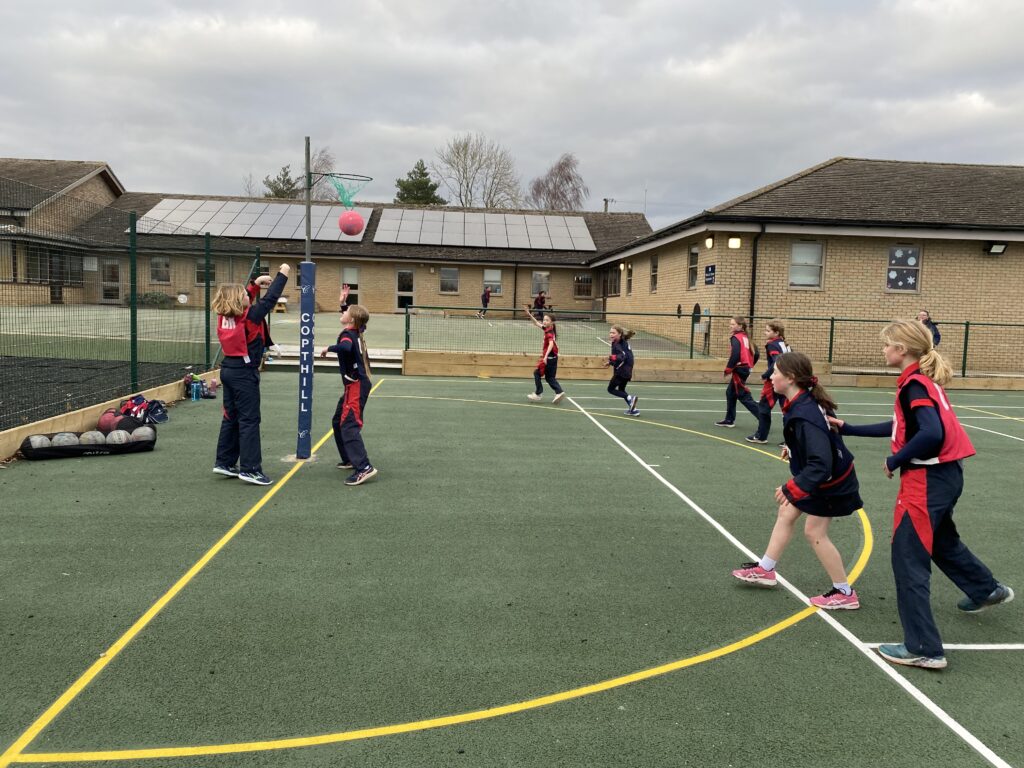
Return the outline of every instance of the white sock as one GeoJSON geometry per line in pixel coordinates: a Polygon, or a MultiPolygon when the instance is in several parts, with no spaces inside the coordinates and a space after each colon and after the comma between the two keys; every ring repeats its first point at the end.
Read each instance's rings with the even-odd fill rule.
{"type": "Polygon", "coordinates": [[[848,582],[838,583],[833,582],[833,587],[841,592],[847,596],[851,595],[853,591],[848,582]]]}
{"type": "Polygon", "coordinates": [[[760,559],[759,566],[763,569],[767,571],[774,571],[777,561],[765,555],[760,559]]]}

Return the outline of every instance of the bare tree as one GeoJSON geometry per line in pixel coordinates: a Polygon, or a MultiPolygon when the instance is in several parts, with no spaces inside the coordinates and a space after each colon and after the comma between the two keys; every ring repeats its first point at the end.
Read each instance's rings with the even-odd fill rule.
{"type": "MultiPolygon", "coordinates": [[[[311,152],[310,161],[311,170],[314,176],[314,181],[311,193],[312,200],[329,200],[334,201],[338,200],[337,192],[328,179],[316,175],[334,172],[336,159],[329,147],[325,146],[316,149],[311,152]]],[[[303,183],[303,191],[305,187],[303,183]]]]}
{"type": "MultiPolygon", "coordinates": [[[[337,192],[328,179],[321,175],[334,172],[335,157],[329,147],[325,146],[311,151],[310,164],[314,180],[311,194],[312,200],[338,201],[337,192]]],[[[294,184],[282,187],[268,184],[268,181],[275,181],[268,176],[264,179],[263,188],[255,181],[252,172],[242,178],[244,195],[248,197],[263,197],[269,189],[270,196],[300,199],[304,199],[306,182],[303,171],[298,172],[295,179],[290,178],[290,174],[286,174],[294,184]]],[[[297,166],[304,169],[304,161],[297,166]]],[[[279,173],[278,180],[283,179],[279,173]]],[[[285,166],[290,170],[291,166],[285,166]]]]}
{"type": "Polygon", "coordinates": [[[467,134],[452,138],[446,146],[436,151],[437,160],[431,164],[431,169],[442,181],[451,193],[453,204],[465,207],[510,208],[520,206],[522,198],[522,192],[513,157],[509,151],[479,133],[467,134]]]}
{"type": "Polygon", "coordinates": [[[584,203],[589,195],[589,190],[578,171],[578,161],[572,153],[565,153],[553,164],[543,176],[533,179],[530,183],[526,203],[530,206],[538,209],[572,211],[582,210],[584,203]]]}
{"type": "Polygon", "coordinates": [[[258,197],[262,197],[263,191],[258,185],[252,173],[251,172],[242,178],[244,196],[252,198],[258,197]]]}

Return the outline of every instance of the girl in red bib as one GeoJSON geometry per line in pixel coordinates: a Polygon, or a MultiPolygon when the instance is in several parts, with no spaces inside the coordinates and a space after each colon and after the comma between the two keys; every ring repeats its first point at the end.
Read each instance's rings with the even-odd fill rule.
{"type": "Polygon", "coordinates": [[[895,508],[891,555],[897,594],[897,606],[904,633],[904,643],[880,645],[879,654],[893,663],[939,670],[947,665],[941,640],[930,606],[931,561],[966,594],[956,605],[961,611],[973,613],[1013,599],[1013,590],[997,582],[989,569],[962,543],[951,515],[963,489],[963,460],[976,452],[951,407],[942,386],[951,380],[952,374],[949,364],[934,350],[931,332],[920,322],[907,320],[891,323],[882,332],[886,365],[900,369],[893,420],[873,425],[854,426],[838,419],[830,419],[844,435],[890,437],[892,452],[882,467],[888,478],[900,471],[900,485],[895,508]]]}
{"type": "MultiPolygon", "coordinates": [[[[283,263],[277,276],[271,281],[264,296],[250,305],[250,296],[245,287],[238,284],[219,285],[211,305],[217,316],[217,335],[223,350],[221,377],[223,389],[223,414],[213,472],[257,485],[269,485],[272,481],[263,473],[259,425],[261,420],[260,410],[259,369],[267,342],[264,320],[274,307],[284,288],[291,267],[283,263]]],[[[267,282],[268,278],[261,278],[260,282],[267,282]]]]}
{"type": "Polygon", "coordinates": [[[555,393],[552,399],[552,403],[557,404],[562,400],[565,394],[556,378],[557,374],[558,358],[557,333],[554,318],[550,313],[543,313],[543,319],[539,322],[530,312],[528,304],[525,308],[527,315],[532,321],[544,333],[542,352],[534,371],[535,392],[527,395],[528,399],[534,401],[541,401],[543,393],[542,377],[555,393]]]}
{"type": "Polygon", "coordinates": [[[755,417],[759,418],[758,407],[745,384],[752,367],[756,362],[755,348],[748,336],[746,319],[741,316],[730,317],[730,355],[723,376],[730,378],[726,390],[726,414],[723,420],[715,422],[716,426],[731,428],[735,426],[736,410],[737,401],[741,402],[755,417]]]}

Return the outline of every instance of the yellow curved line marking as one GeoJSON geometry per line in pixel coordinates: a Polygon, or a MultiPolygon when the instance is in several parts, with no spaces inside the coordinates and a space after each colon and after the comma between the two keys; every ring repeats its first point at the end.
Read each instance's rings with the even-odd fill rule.
{"type": "MultiPolygon", "coordinates": [[[[164,748],[45,753],[24,753],[20,751],[85,687],[95,674],[86,679],[88,672],[10,748],[20,745],[19,751],[0,758],[0,768],[5,768],[12,763],[62,763],[96,761],[115,761],[229,754],[287,749],[331,744],[420,731],[495,718],[579,698],[652,678],[719,658],[751,646],[783,631],[817,612],[817,608],[808,606],[787,618],[740,640],[705,653],[580,687],[511,704],[447,716],[384,726],[313,736],[236,743],[164,748]],[[64,704],[43,723],[44,718],[63,700],[64,704]],[[73,689],[75,694],[64,700],[73,689]],[[21,743],[31,733],[31,738],[21,743]]],[[[853,584],[865,568],[874,546],[870,523],[864,510],[858,512],[864,533],[864,546],[848,577],[853,584]]],[[[753,450],[773,458],[779,458],[766,451],[713,435],[644,419],[640,423],[692,433],[753,450]]],[[[494,401],[414,396],[381,396],[394,398],[444,400],[525,407],[538,406],[494,401]]],[[[298,463],[278,485],[243,518],[246,522],[298,468],[298,463]]],[[[219,550],[241,525],[237,524],[215,547],[219,550]]],[[[332,434],[328,433],[315,445],[314,454],[332,434]]],[[[198,563],[185,577],[191,579],[202,566],[198,563]]],[[[607,415],[637,424],[636,418],[607,415]]],[[[204,565],[212,556],[209,552],[200,562],[204,565]]],[[[118,652],[127,644],[127,640],[118,648],[118,652]]],[[[565,413],[582,413],[565,409],[565,413]]],[[[563,410],[551,405],[550,410],[563,410]]]]}

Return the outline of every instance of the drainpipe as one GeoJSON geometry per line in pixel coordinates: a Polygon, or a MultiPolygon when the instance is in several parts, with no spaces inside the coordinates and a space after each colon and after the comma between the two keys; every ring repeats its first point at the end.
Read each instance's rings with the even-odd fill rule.
{"type": "Polygon", "coordinates": [[[755,310],[756,296],[756,279],[758,263],[758,246],[760,238],[765,234],[765,224],[762,222],[760,231],[754,237],[752,243],[752,267],[750,283],[749,318],[752,323],[755,310]]]}
{"type": "Polygon", "coordinates": [[[514,319],[516,314],[516,310],[518,306],[517,296],[518,282],[518,263],[514,263],[514,272],[513,289],[512,318],[514,319]]]}

